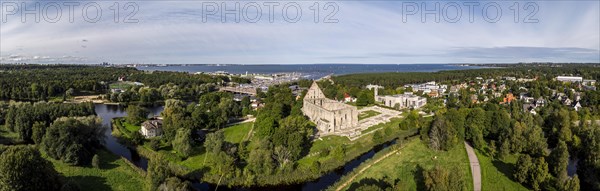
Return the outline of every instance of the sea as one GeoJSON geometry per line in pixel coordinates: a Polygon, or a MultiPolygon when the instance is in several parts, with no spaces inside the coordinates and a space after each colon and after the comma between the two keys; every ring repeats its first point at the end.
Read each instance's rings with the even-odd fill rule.
{"type": "Polygon", "coordinates": [[[194,73],[201,72],[213,73],[214,72],[226,72],[232,74],[257,74],[294,73],[300,73],[304,78],[311,79],[317,79],[329,75],[339,75],[361,73],[403,72],[432,72],[448,70],[478,69],[483,67],[477,66],[470,66],[455,64],[306,64],[284,65],[213,65],[200,64],[196,65],[180,65],[158,66],[140,66],[135,68],[140,70],[153,71],[174,71],[194,73]]]}

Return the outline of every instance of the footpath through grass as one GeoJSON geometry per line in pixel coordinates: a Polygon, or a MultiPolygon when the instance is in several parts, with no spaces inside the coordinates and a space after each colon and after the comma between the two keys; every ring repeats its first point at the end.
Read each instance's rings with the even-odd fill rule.
{"type": "Polygon", "coordinates": [[[515,155],[511,155],[507,157],[503,160],[493,160],[489,157],[477,150],[475,150],[477,156],[480,163],[480,167],[482,175],[482,190],[512,191],[523,190],[530,190],[525,187],[511,178],[515,162],[516,164],[517,156],[515,155]]]}
{"type": "Polygon", "coordinates": [[[251,130],[253,124],[254,123],[251,122],[247,123],[243,123],[228,127],[223,130],[225,138],[225,141],[233,143],[240,143],[246,139],[247,139],[248,132],[251,130]]]}
{"type": "Polygon", "coordinates": [[[101,165],[99,169],[89,165],[81,167],[82,166],[71,166],[57,160],[52,159],[46,156],[47,160],[51,161],[57,171],[63,175],[69,180],[76,182],[82,190],[91,191],[104,191],[108,190],[123,191],[133,191],[148,190],[143,174],[138,173],[138,170],[126,163],[125,159],[123,159],[105,150],[99,150],[98,153],[101,165]]]}
{"type": "MultiPolygon", "coordinates": [[[[448,169],[457,167],[460,172],[452,172],[453,174],[460,173],[468,190],[473,190],[472,180],[468,158],[463,144],[459,144],[454,148],[449,151],[435,151],[429,148],[420,139],[413,139],[403,144],[402,149],[373,165],[355,178],[351,183],[346,186],[343,190],[355,190],[359,186],[367,184],[373,184],[380,187],[388,187],[396,185],[400,186],[399,190],[424,190],[424,183],[421,175],[423,169],[419,169],[418,166],[427,169],[431,169],[436,164],[448,169]]],[[[344,177],[339,182],[347,181],[349,177],[344,177]]]]}

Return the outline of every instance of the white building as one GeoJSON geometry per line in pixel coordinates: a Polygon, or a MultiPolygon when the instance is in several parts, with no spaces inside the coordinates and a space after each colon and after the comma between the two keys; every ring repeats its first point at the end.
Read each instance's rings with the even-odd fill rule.
{"type": "Polygon", "coordinates": [[[406,87],[404,88],[411,87],[413,92],[421,91],[424,93],[429,93],[435,91],[437,91],[438,94],[443,94],[445,91],[446,93],[447,85],[439,85],[434,81],[430,81],[432,82],[429,82],[421,84],[410,84],[403,86],[406,87]]]}
{"type": "Polygon", "coordinates": [[[162,128],[162,120],[150,120],[143,122],[141,126],[140,133],[146,137],[146,138],[150,138],[158,136],[162,136],[163,133],[162,128]]]}
{"type": "Polygon", "coordinates": [[[556,79],[557,81],[568,82],[582,82],[583,80],[583,78],[582,77],[572,76],[557,76],[556,79]]]}
{"type": "Polygon", "coordinates": [[[375,101],[379,102],[383,104],[388,107],[397,108],[395,109],[411,108],[415,109],[423,107],[427,102],[427,98],[417,96],[412,94],[413,93],[408,93],[396,95],[391,95],[379,96],[378,93],[377,89],[375,89],[375,101]]]}

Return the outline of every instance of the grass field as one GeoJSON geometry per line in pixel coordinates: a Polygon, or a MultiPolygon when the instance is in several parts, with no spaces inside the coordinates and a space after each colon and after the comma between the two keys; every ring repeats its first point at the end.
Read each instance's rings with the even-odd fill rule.
{"type": "Polygon", "coordinates": [[[71,166],[50,158],[46,158],[52,162],[56,170],[68,179],[77,183],[82,190],[91,191],[117,190],[118,191],[130,191],[147,190],[146,183],[143,176],[130,166],[121,158],[105,150],[99,150],[98,153],[101,164],[99,169],[89,166],[79,167],[81,166],[71,166]]]}
{"type": "Polygon", "coordinates": [[[234,143],[238,143],[242,142],[245,138],[247,139],[248,132],[251,130],[253,124],[254,123],[251,122],[247,123],[243,123],[228,127],[224,129],[225,140],[228,142],[234,143]]]}
{"type": "Polygon", "coordinates": [[[133,125],[129,123],[123,118],[114,118],[113,120],[113,124],[117,131],[113,130],[113,135],[120,134],[126,138],[127,138],[131,137],[131,133],[138,131],[141,129],[141,126],[139,126],[133,125]]]}
{"type": "Polygon", "coordinates": [[[368,110],[363,112],[358,115],[358,120],[361,120],[371,117],[381,114],[381,113],[376,111],[370,110],[368,110]]]}
{"type": "Polygon", "coordinates": [[[476,150],[482,173],[482,190],[514,191],[519,190],[530,190],[525,187],[519,183],[512,180],[511,178],[513,167],[517,160],[517,156],[513,155],[506,157],[506,159],[502,161],[495,160],[494,162],[491,158],[476,150]]]}
{"type": "Polygon", "coordinates": [[[109,85],[110,89],[118,89],[127,90],[132,89],[130,88],[136,85],[132,82],[115,82],[117,83],[113,83],[109,85]]]}
{"type": "Polygon", "coordinates": [[[467,186],[467,190],[473,190],[472,179],[467,155],[465,150],[464,145],[460,144],[451,150],[446,152],[442,151],[435,151],[429,148],[420,139],[414,139],[404,144],[406,145],[396,153],[382,160],[378,163],[372,166],[355,178],[353,182],[347,185],[346,190],[355,190],[359,185],[366,184],[373,184],[384,187],[394,186],[385,181],[399,182],[400,190],[424,190],[424,184],[421,175],[422,171],[417,168],[418,165],[425,169],[430,169],[436,164],[440,165],[449,169],[456,166],[460,171],[451,173],[461,173],[464,180],[467,186]]]}

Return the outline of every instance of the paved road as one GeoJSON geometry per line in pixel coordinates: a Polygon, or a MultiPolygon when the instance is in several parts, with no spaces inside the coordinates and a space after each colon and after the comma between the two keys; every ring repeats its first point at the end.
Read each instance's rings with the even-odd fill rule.
{"type": "Polygon", "coordinates": [[[481,191],[481,174],[480,165],[477,157],[475,153],[473,148],[466,142],[465,141],[465,146],[468,156],[470,162],[470,166],[473,179],[474,191],[481,191]]]}

